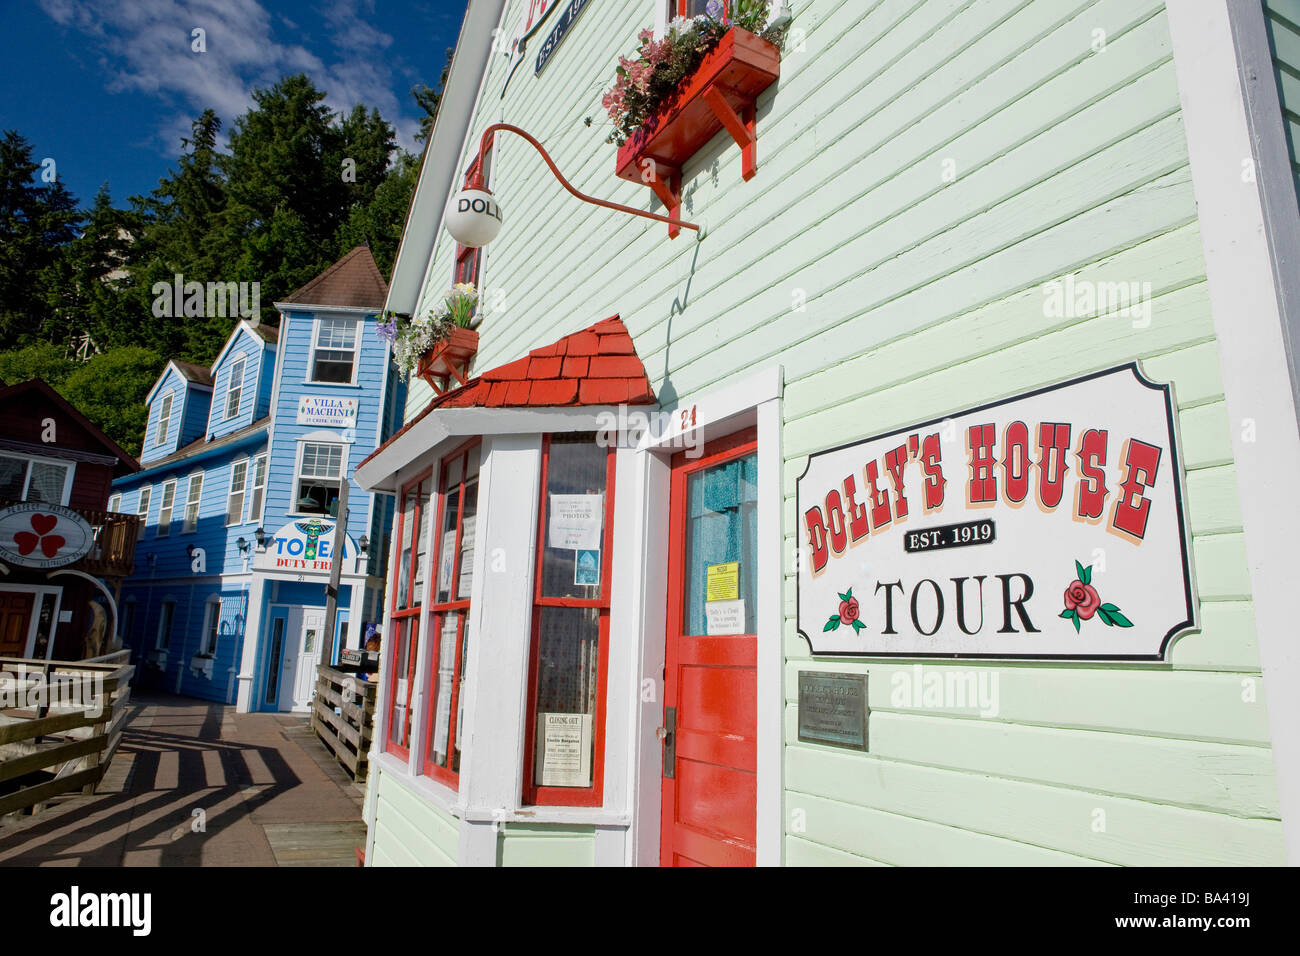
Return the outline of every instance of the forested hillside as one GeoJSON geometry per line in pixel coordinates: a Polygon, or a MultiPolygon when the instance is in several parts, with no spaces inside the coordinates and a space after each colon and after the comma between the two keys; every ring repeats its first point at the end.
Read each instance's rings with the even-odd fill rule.
{"type": "MultiPolygon", "coordinates": [[[[391,269],[418,171],[419,157],[397,147],[394,128],[377,111],[359,106],[342,115],[325,106],[326,93],[300,74],[253,93],[254,105],[226,130],[212,109],[196,118],[175,163],[150,194],[115,203],[107,183],[84,205],[34,156],[31,144],[16,130],[0,132],[0,382],[11,384],[39,375],[129,451],[138,453],[145,416],[143,400],[168,358],[210,365],[238,319],[230,315],[158,316],[154,286],[158,282],[258,283],[261,319],[269,324],[279,320],[272,305],[357,245],[368,242],[385,278],[391,269]]],[[[411,92],[424,112],[418,143],[427,141],[440,91],[421,86],[411,92]]]]}

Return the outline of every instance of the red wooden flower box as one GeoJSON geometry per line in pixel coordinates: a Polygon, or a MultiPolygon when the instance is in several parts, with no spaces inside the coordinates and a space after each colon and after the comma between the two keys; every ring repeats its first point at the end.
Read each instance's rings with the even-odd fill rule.
{"type": "MultiPolygon", "coordinates": [[[[653,165],[649,185],[668,209],[668,215],[678,218],[680,208],[680,171],[685,162],[721,130],[726,129],[742,149],[742,177],[748,181],[756,172],[755,102],[758,96],[779,78],[780,52],[776,45],[738,26],[725,33],[716,47],[707,54],[697,68],[618,151],[616,168],[618,177],[634,182],[646,182],[647,160],[653,165]]],[[[670,224],[669,235],[674,238],[681,228],[670,224]]]]}
{"type": "Polygon", "coordinates": [[[451,333],[422,356],[416,371],[439,395],[446,391],[452,378],[460,385],[466,384],[468,367],[471,359],[477,352],[479,337],[477,330],[457,327],[452,329],[451,333]]]}

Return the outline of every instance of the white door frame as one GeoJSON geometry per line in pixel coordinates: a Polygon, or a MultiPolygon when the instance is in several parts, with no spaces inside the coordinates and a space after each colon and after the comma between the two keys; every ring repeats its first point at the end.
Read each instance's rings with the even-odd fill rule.
{"type": "Polygon", "coordinates": [[[273,603],[268,605],[265,617],[266,623],[266,638],[262,653],[267,665],[259,690],[260,699],[252,709],[260,711],[274,705],[274,712],[281,712],[281,702],[283,698],[285,685],[284,660],[288,643],[296,620],[300,630],[301,614],[294,614],[300,610],[296,605],[273,603]],[[280,649],[275,659],[271,660],[274,626],[278,611],[284,611],[285,626],[280,649]],[[268,702],[266,698],[267,684],[269,680],[271,667],[279,667],[276,686],[276,696],[274,702],[268,702]]]}
{"type": "Polygon", "coordinates": [[[780,866],[783,859],[783,776],[784,706],[782,673],[784,665],[783,634],[782,441],[781,401],[784,372],[779,365],[757,371],[737,382],[678,403],[672,426],[659,436],[641,440],[644,521],[616,526],[616,555],[625,532],[641,538],[632,546],[644,557],[640,601],[632,612],[638,618],[640,675],[654,679],[659,692],[654,702],[638,703],[631,738],[627,740],[634,818],[623,864],[655,867],[659,861],[662,770],[662,746],[656,732],[661,720],[665,644],[671,457],[687,443],[706,442],[755,426],[758,444],[757,620],[756,865],[780,866]],[[681,427],[681,411],[686,410],[689,425],[681,427]]]}
{"type": "MultiPolygon", "coordinates": [[[[61,603],[62,587],[58,586],[18,584],[0,584],[0,590],[14,592],[33,593],[42,598],[48,594],[53,594],[55,599],[51,620],[51,629],[45,659],[51,661],[58,626],[61,603]]],[[[41,601],[34,602],[22,656],[30,659],[34,653],[41,606],[41,601]]]]}

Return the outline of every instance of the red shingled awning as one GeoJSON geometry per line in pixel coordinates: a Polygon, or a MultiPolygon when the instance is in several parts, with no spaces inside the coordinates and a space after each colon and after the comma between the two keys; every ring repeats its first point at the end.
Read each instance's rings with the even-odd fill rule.
{"type": "Polygon", "coordinates": [[[635,405],[654,404],[655,396],[632,339],[618,315],[548,345],[531,350],[527,356],[485,372],[436,398],[364,461],[377,456],[432,411],[442,408],[572,407],[598,405],[635,405]]]}

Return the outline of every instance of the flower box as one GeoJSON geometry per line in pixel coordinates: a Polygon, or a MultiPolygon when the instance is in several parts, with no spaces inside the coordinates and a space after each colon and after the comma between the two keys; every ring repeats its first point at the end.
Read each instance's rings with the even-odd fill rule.
{"type": "MultiPolygon", "coordinates": [[[[678,217],[680,207],[680,171],[683,165],[717,133],[725,128],[742,149],[742,177],[748,181],[756,172],[755,102],[758,96],[779,78],[780,52],[776,45],[740,27],[728,30],[695,70],[618,151],[616,169],[618,177],[634,182],[645,182],[646,161],[652,163],[653,174],[648,184],[668,209],[668,215],[678,217]]],[[[678,234],[678,226],[669,226],[670,237],[678,234]]]]}
{"type": "Polygon", "coordinates": [[[439,394],[445,393],[453,377],[460,386],[466,384],[469,362],[477,352],[479,337],[478,330],[456,327],[443,339],[420,357],[417,373],[439,394]]]}

